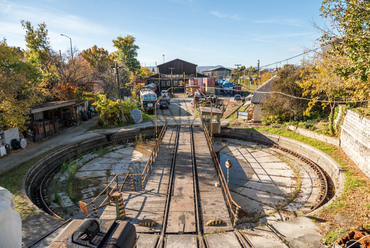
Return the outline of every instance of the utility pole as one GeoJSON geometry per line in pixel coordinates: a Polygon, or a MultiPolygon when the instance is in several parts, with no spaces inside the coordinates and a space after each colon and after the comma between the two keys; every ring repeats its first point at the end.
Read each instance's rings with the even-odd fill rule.
{"type": "Polygon", "coordinates": [[[259,80],[259,76],[260,64],[260,60],[258,60],[257,67],[257,82],[259,80]]]}
{"type": "Polygon", "coordinates": [[[173,69],[175,68],[172,67],[168,69],[172,70],[171,71],[171,90],[173,96],[173,78],[172,77],[173,73],[173,69]]]}
{"type": "Polygon", "coordinates": [[[165,54],[163,54],[163,63],[165,63],[165,54]]]}
{"type": "MultiPolygon", "coordinates": [[[[240,82],[239,81],[240,75],[240,71],[237,72],[238,85],[240,82]]],[[[239,69],[239,66],[240,68],[241,64],[235,64],[235,65],[237,68],[235,69],[239,69]]]]}
{"type": "Polygon", "coordinates": [[[114,73],[116,74],[117,88],[117,99],[120,99],[120,89],[119,76],[118,69],[123,68],[122,66],[118,66],[117,62],[116,62],[114,67],[110,67],[114,69],[114,73]]]}

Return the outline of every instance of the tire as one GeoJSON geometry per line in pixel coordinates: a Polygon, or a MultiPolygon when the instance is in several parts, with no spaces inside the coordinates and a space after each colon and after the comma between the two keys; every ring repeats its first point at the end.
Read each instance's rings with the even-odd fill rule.
{"type": "Polygon", "coordinates": [[[12,139],[11,142],[11,147],[15,150],[19,149],[19,143],[17,139],[12,139]]]}
{"type": "Polygon", "coordinates": [[[19,144],[22,149],[25,149],[27,146],[27,140],[25,138],[21,138],[19,144]]]}

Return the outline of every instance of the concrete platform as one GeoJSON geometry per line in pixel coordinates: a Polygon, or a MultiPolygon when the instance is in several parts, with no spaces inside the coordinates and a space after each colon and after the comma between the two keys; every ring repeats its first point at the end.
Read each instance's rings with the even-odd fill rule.
{"type": "MultiPolygon", "coordinates": [[[[175,143],[175,133],[177,132],[175,128],[168,128],[163,138],[158,154],[159,159],[154,162],[152,171],[144,191],[127,191],[123,192],[123,197],[125,206],[126,218],[130,223],[134,224],[138,233],[159,233],[163,225],[163,217],[167,195],[167,191],[169,182],[169,176],[172,158],[169,154],[172,154],[175,143]],[[144,219],[150,219],[155,221],[159,224],[155,227],[138,226],[138,223],[144,219]]],[[[107,206],[100,218],[103,219],[115,219],[116,215],[116,208],[114,204],[107,206]]]]}
{"type": "Polygon", "coordinates": [[[186,234],[182,235],[166,235],[166,239],[165,246],[167,248],[196,248],[198,247],[197,242],[197,236],[195,235],[186,234]]]}
{"type": "Polygon", "coordinates": [[[215,187],[215,183],[219,183],[219,179],[207,143],[204,132],[199,128],[193,128],[195,145],[195,153],[198,173],[201,207],[204,233],[212,233],[220,231],[231,231],[233,229],[228,210],[221,187],[215,187]],[[205,225],[209,220],[213,220],[215,219],[220,219],[227,223],[223,226],[207,226],[205,225]]]}
{"type": "Polygon", "coordinates": [[[235,232],[227,232],[223,233],[220,233],[205,235],[204,238],[206,240],[207,246],[209,248],[221,248],[232,247],[234,248],[241,247],[237,238],[234,233],[235,232]]]}

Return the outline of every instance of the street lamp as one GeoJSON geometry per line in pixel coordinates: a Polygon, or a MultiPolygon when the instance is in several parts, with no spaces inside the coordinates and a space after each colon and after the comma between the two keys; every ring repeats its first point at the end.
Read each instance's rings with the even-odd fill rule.
{"type": "Polygon", "coordinates": [[[73,53],[72,44],[72,40],[69,36],[62,34],[59,35],[69,38],[70,40],[71,55],[72,60],[73,62],[73,53]]]}
{"type": "Polygon", "coordinates": [[[227,183],[229,187],[229,170],[232,166],[232,164],[230,160],[228,158],[227,161],[226,160],[225,165],[227,169],[227,183]]]}

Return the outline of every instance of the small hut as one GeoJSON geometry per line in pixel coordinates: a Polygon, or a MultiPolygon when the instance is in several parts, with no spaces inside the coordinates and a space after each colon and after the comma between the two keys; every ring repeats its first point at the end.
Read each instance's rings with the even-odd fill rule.
{"type": "Polygon", "coordinates": [[[208,129],[208,130],[212,130],[212,133],[221,133],[221,120],[222,112],[220,109],[213,107],[215,108],[207,107],[200,107],[199,109],[200,113],[201,127],[203,131],[204,126],[205,124],[208,129]]]}

